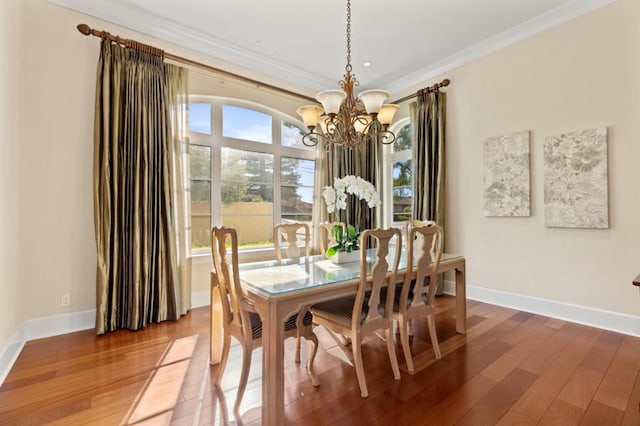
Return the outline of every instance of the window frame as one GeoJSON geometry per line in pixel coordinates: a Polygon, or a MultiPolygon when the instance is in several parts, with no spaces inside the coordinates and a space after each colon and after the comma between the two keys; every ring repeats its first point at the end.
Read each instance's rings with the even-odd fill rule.
{"type": "MultiPolygon", "coordinates": [[[[386,150],[385,154],[384,169],[383,175],[386,189],[385,194],[389,202],[383,203],[384,211],[384,226],[398,228],[402,229],[405,225],[407,221],[398,222],[394,222],[393,207],[394,209],[393,196],[393,164],[400,161],[412,160],[413,144],[413,140],[411,149],[395,152],[393,150],[393,144],[385,146],[386,150]]],[[[409,116],[395,122],[390,126],[390,130],[396,134],[404,127],[411,124],[409,116]]],[[[415,188],[413,180],[415,177],[415,173],[412,173],[412,180],[411,187],[415,188]]],[[[414,171],[415,164],[412,161],[412,171],[414,171]]]]}
{"type": "MultiPolygon", "coordinates": [[[[297,119],[273,108],[250,101],[235,98],[190,94],[189,103],[211,103],[211,134],[198,133],[189,131],[189,144],[211,146],[211,174],[211,226],[220,226],[222,220],[221,209],[222,202],[221,189],[221,180],[222,148],[228,148],[254,152],[272,154],[274,163],[273,168],[274,179],[273,184],[273,225],[280,223],[282,202],[281,195],[281,158],[286,157],[314,161],[314,189],[317,181],[318,154],[317,150],[310,150],[282,145],[282,128],[284,121],[304,129],[303,123],[297,119]],[[272,134],[272,143],[259,142],[223,136],[223,124],[222,109],[225,104],[257,111],[271,116],[272,134]]],[[[263,247],[239,250],[240,260],[250,260],[267,258],[275,255],[273,245],[263,247]]],[[[318,191],[314,190],[312,220],[313,230],[317,224],[318,191]]],[[[192,257],[210,256],[210,249],[191,249],[192,257]]]]}

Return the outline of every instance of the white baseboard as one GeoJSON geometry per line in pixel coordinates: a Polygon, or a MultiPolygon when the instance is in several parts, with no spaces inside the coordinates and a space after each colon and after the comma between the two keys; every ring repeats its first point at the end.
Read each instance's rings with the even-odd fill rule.
{"type": "Polygon", "coordinates": [[[197,308],[210,305],[210,290],[204,290],[206,291],[193,292],[191,296],[191,308],[197,308]]]}
{"type": "Polygon", "coordinates": [[[59,335],[93,328],[95,327],[96,309],[85,311],[73,312],[40,318],[24,321],[19,329],[20,333],[20,338],[25,342],[32,340],[59,335]]]}
{"type": "MultiPolygon", "coordinates": [[[[466,299],[479,301],[506,307],[590,326],[634,336],[640,337],[640,316],[636,316],[584,306],[565,303],[492,289],[470,285],[466,285],[466,299]]],[[[451,281],[445,281],[445,294],[455,294],[455,283],[451,281]]]]}
{"type": "MultiPolygon", "coordinates": [[[[569,304],[470,285],[467,285],[467,298],[496,305],[502,306],[600,328],[634,336],[640,337],[640,316],[635,316],[577,305],[569,304]]],[[[1,386],[27,341],[42,338],[93,328],[95,324],[95,309],[58,315],[24,321],[12,338],[0,353],[0,384],[1,386]]],[[[208,306],[210,302],[210,291],[192,292],[192,308],[208,306]]],[[[444,281],[444,290],[445,294],[455,294],[455,283],[451,281],[444,281]]]]}
{"type": "Polygon", "coordinates": [[[23,347],[25,342],[20,340],[18,337],[18,332],[16,332],[9,342],[0,353],[0,386],[1,386],[8,374],[13,365],[17,359],[23,347]]]}
{"type": "Polygon", "coordinates": [[[59,335],[87,329],[93,328],[95,324],[95,309],[86,311],[74,312],[29,320],[22,322],[16,332],[0,354],[0,384],[1,386],[19,355],[26,342],[31,340],[59,335]]]}
{"type": "MultiPolygon", "coordinates": [[[[73,312],[29,320],[25,321],[19,326],[17,331],[0,353],[0,386],[1,386],[20,353],[26,342],[32,340],[64,334],[94,328],[95,324],[96,309],[85,311],[73,312]]],[[[210,305],[210,291],[192,292],[192,302],[191,307],[196,308],[210,305]]]]}

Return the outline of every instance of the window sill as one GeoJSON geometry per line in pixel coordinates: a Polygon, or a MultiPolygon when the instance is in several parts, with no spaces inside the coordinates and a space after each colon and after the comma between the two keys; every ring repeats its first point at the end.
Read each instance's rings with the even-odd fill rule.
{"type": "MultiPolygon", "coordinates": [[[[275,251],[273,247],[264,247],[266,248],[247,249],[239,251],[238,255],[240,263],[252,262],[275,259],[275,251]]],[[[212,263],[212,255],[210,250],[202,250],[193,252],[191,256],[193,264],[199,264],[212,263]]]]}

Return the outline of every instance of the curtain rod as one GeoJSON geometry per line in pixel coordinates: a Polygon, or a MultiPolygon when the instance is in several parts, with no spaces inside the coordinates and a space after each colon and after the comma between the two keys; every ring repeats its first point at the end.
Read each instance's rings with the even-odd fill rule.
{"type": "Polygon", "coordinates": [[[189,65],[246,82],[309,101],[316,102],[315,99],[283,88],[266,83],[224,70],[199,62],[163,51],[163,50],[131,40],[112,35],[105,31],[100,31],[92,28],[85,24],[78,24],[77,28],[79,32],[86,36],[92,35],[98,37],[111,41],[129,48],[134,48],[177,62],[189,65]]]}
{"type": "Polygon", "coordinates": [[[440,88],[448,86],[450,83],[450,79],[444,79],[444,80],[431,86],[429,86],[419,90],[415,93],[404,97],[394,101],[391,103],[397,104],[402,102],[413,98],[419,96],[417,95],[433,92],[439,91],[440,88]]]}
{"type": "MultiPolygon", "coordinates": [[[[129,48],[133,48],[177,62],[185,64],[230,77],[242,81],[253,84],[302,99],[316,103],[316,99],[305,95],[247,77],[173,54],[169,53],[157,48],[132,40],[113,35],[105,31],[96,30],[85,24],[80,24],[76,26],[80,33],[86,36],[91,35],[111,41],[129,48]]],[[[442,87],[447,87],[450,83],[450,79],[444,79],[443,81],[419,90],[415,93],[391,102],[396,104],[418,96],[419,94],[437,91],[442,87]]]]}

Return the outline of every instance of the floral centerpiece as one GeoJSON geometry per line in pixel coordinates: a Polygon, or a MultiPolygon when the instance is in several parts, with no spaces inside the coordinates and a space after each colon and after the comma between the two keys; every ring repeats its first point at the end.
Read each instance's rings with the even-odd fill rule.
{"type": "MultiPolygon", "coordinates": [[[[353,195],[359,199],[366,201],[370,208],[376,207],[380,205],[380,199],[378,194],[374,185],[358,176],[348,175],[341,179],[335,178],[333,187],[329,186],[323,188],[323,197],[327,206],[327,213],[333,213],[337,210],[345,210],[347,207],[347,201],[348,195],[353,195]]],[[[339,252],[345,252],[349,253],[360,248],[360,230],[351,224],[346,224],[346,229],[339,225],[335,225],[331,230],[332,236],[336,243],[328,247],[326,254],[327,257],[332,257],[339,252]]]]}

